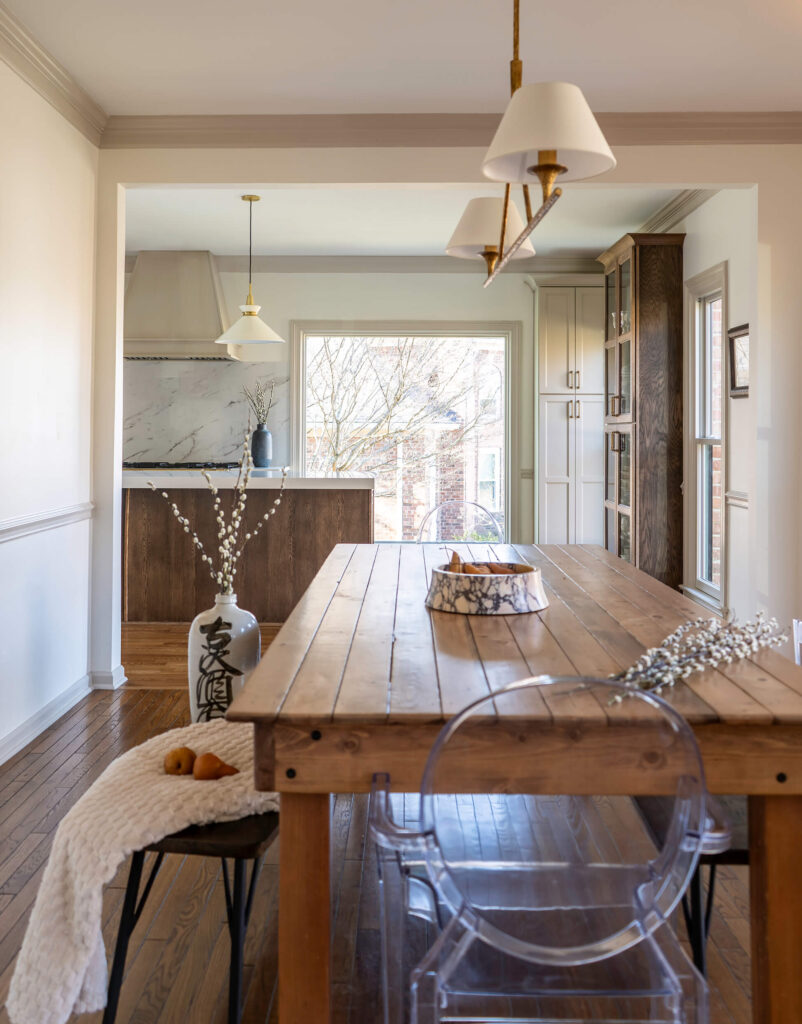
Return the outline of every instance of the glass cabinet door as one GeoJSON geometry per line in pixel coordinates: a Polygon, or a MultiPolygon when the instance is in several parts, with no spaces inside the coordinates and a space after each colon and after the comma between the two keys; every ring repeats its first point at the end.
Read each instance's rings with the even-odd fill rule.
{"type": "Polygon", "coordinates": [[[629,258],[620,264],[620,305],[619,324],[618,335],[628,334],[631,328],[632,287],[631,272],[631,260],[629,258]]]}
{"type": "Polygon", "coordinates": [[[619,513],[618,518],[618,556],[628,562],[632,562],[631,541],[631,519],[629,515],[619,513]]]}
{"type": "Polygon", "coordinates": [[[631,446],[632,440],[630,432],[621,432],[619,438],[618,465],[618,505],[631,508],[632,483],[632,457],[631,446]]]}
{"type": "Polygon", "coordinates": [[[606,331],[605,336],[608,340],[616,338],[618,333],[617,299],[616,288],[616,271],[614,270],[606,275],[606,331]]]}
{"type": "Polygon", "coordinates": [[[632,412],[632,340],[628,338],[618,343],[619,379],[619,391],[620,403],[619,415],[631,418],[632,412]]]}
{"type": "Polygon", "coordinates": [[[610,508],[605,508],[605,548],[613,555],[617,555],[617,540],[616,521],[617,515],[615,510],[610,508]]]}

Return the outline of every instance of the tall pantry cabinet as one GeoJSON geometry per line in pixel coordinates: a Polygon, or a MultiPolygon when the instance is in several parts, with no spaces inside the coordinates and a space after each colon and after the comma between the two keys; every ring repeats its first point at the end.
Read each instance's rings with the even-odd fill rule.
{"type": "Polygon", "coordinates": [[[683,281],[682,262],[683,234],[630,234],[625,236],[598,258],[605,268],[606,326],[604,343],[606,398],[604,413],[606,476],[604,492],[606,549],[674,588],[682,583],[683,528],[682,501],[683,454],[682,419],[683,357],[682,339],[683,281]]]}
{"type": "Polygon", "coordinates": [[[537,322],[539,382],[538,539],[539,543],[604,543],[604,335],[605,297],[603,287],[543,287],[538,289],[538,313],[537,322]]]}

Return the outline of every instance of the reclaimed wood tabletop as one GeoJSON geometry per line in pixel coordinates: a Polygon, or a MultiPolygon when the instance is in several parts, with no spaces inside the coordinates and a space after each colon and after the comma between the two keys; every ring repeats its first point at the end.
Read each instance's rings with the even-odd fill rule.
{"type": "MultiPolygon", "coordinates": [[[[541,569],[549,606],[533,614],[473,616],[428,610],[424,603],[432,567],[447,561],[443,545],[373,544],[336,546],[228,712],[230,719],[255,723],[256,785],[282,792],[279,933],[279,1013],[281,1024],[326,1024],[330,1021],[329,794],[369,791],[374,772],[389,772],[394,790],[417,791],[427,755],[443,723],[469,703],[512,681],[543,674],[604,678],[627,667],[686,620],[712,616],[694,602],[595,545],[455,545],[466,557],[525,562],[541,569]]],[[[796,967],[802,948],[802,888],[796,878],[802,839],[802,670],[774,650],[763,650],[744,660],[693,675],[665,695],[694,727],[711,792],[749,794],[754,1020],[764,1024],[802,1020],[802,974],[796,967]]],[[[592,792],[603,776],[606,792],[631,793],[635,776],[640,792],[660,792],[660,773],[645,771],[639,744],[616,742],[608,710],[588,693],[567,701],[533,693],[494,722],[465,765],[466,785],[478,792],[490,784],[490,762],[505,724],[537,739],[544,792],[592,792]],[[575,741],[573,749],[565,747],[566,727],[575,741]],[[559,730],[561,743],[549,744],[559,730]]]]}

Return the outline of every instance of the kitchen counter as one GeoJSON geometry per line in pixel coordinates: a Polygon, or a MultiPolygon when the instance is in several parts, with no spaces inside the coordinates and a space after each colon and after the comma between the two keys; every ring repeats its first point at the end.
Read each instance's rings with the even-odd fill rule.
{"type": "MultiPolygon", "coordinates": [[[[336,543],[370,543],[373,539],[374,478],[367,477],[310,478],[289,474],[280,505],[274,505],[281,482],[281,470],[255,470],[249,480],[245,524],[250,530],[273,509],[269,522],[243,553],[235,578],[239,606],[255,614],[260,622],[284,622],[336,543]]],[[[198,612],[213,605],[216,587],[194,549],[191,537],[176,524],[170,503],[175,502],[210,554],[215,555],[219,543],[212,496],[200,470],[154,469],[123,471],[123,620],[149,622],[190,622],[198,612]]],[[[226,516],[230,515],[237,470],[208,470],[220,492],[226,516]]]]}
{"type": "MultiPolygon", "coordinates": [[[[148,489],[151,480],[159,490],[171,490],[178,489],[207,490],[207,484],[201,470],[176,469],[122,470],[122,489],[148,489]]],[[[351,475],[335,475],[324,477],[304,477],[292,471],[287,474],[285,490],[374,490],[374,477],[351,475]]],[[[253,469],[248,485],[248,491],[263,489],[278,489],[281,485],[281,470],[272,468],[266,469],[253,469]]],[[[236,485],[238,470],[209,469],[209,473],[215,485],[221,489],[232,489],[236,485]]]]}

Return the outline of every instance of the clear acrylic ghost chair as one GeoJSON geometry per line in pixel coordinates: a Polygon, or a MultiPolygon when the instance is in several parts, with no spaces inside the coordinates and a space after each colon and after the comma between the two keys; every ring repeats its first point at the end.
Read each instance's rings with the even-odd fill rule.
{"type": "Polygon", "coordinates": [[[802,665],[802,620],[796,619],[792,619],[794,657],[797,665],[802,665]]]}
{"type": "Polygon", "coordinates": [[[668,921],[689,883],[700,854],[727,848],[728,831],[707,817],[703,767],[693,733],[682,717],[661,699],[602,680],[540,677],[514,683],[469,706],[443,728],[430,754],[422,781],[419,822],[398,824],[388,775],[375,777],[370,825],[380,864],[385,1022],[419,1024],[450,1021],[582,1022],[586,1024],[707,1024],[706,983],[685,955],[668,921]],[[661,849],[655,848],[629,796],[620,796],[622,787],[634,796],[657,792],[674,798],[673,816],[661,849]],[[553,764],[564,765],[566,788],[574,781],[583,796],[554,795],[553,764]],[[486,795],[471,795],[468,774],[479,764],[486,795]],[[595,764],[600,749],[616,752],[614,763],[595,764]],[[546,795],[538,795],[546,771],[546,795]]]}
{"type": "Polygon", "coordinates": [[[420,527],[417,539],[417,543],[445,541],[464,542],[503,543],[504,539],[503,529],[493,513],[477,502],[451,499],[441,503],[426,513],[420,527]]]}

